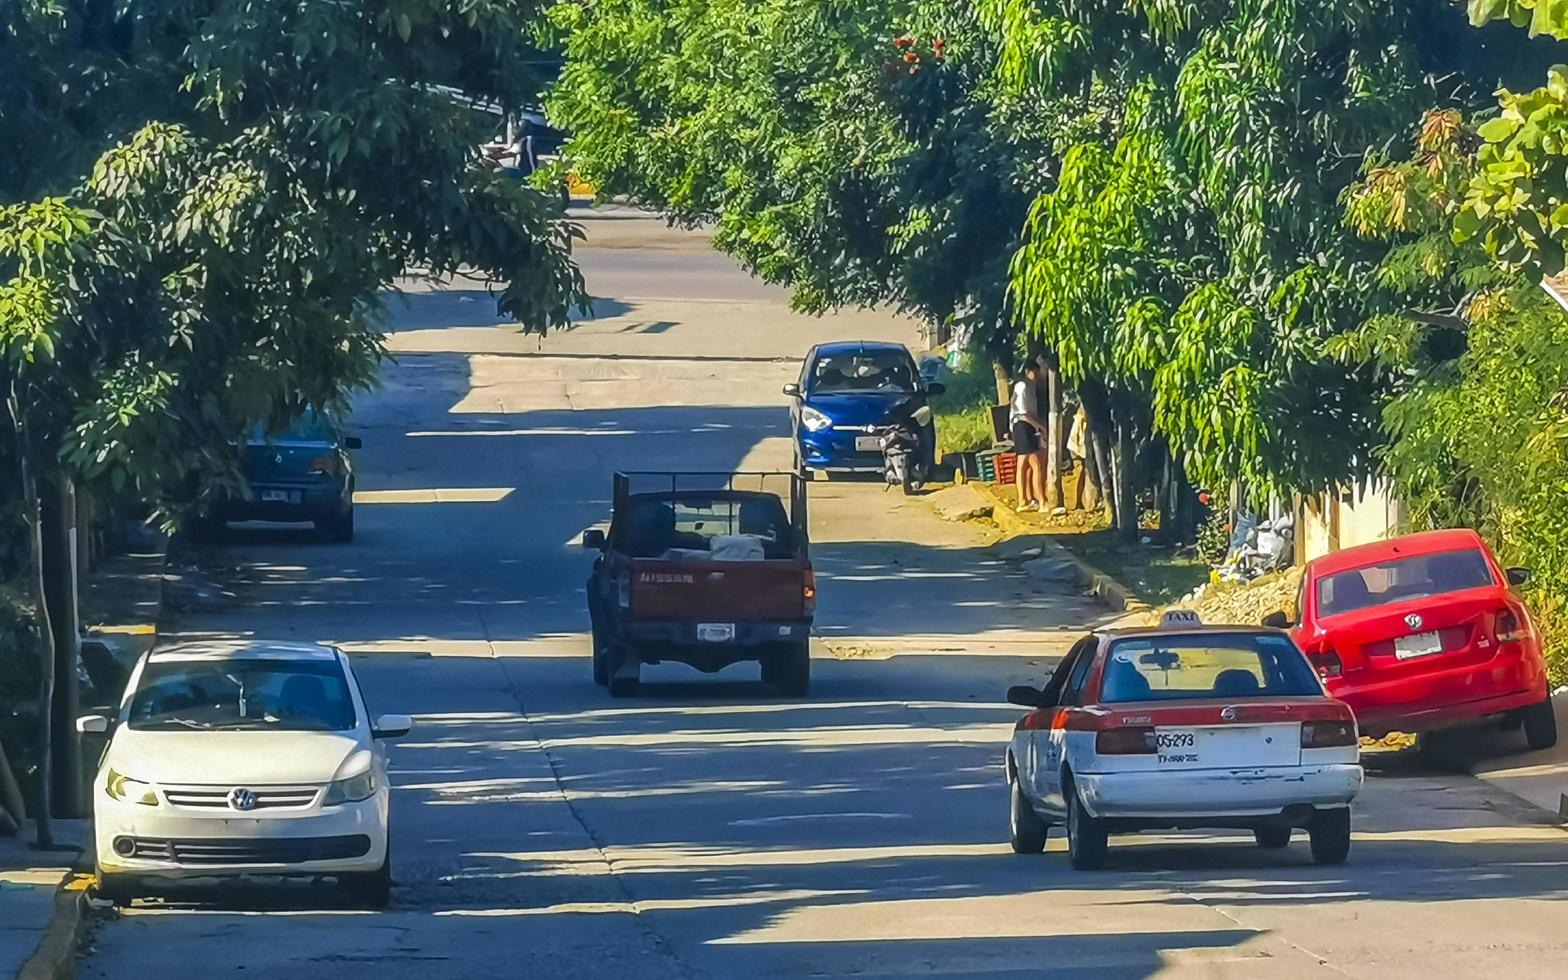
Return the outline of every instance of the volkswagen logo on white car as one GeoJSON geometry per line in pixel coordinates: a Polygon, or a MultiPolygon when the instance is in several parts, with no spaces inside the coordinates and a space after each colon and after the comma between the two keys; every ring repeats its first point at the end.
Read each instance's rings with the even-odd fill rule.
{"type": "Polygon", "coordinates": [[[1234,721],[1237,716],[1237,712],[1234,707],[1228,706],[1221,710],[1220,715],[1221,720],[1227,722],[1234,721]]]}
{"type": "Polygon", "coordinates": [[[1420,630],[1424,622],[1422,616],[1416,613],[1412,613],[1404,617],[1404,621],[1411,630],[1420,630]]]}
{"type": "Polygon", "coordinates": [[[231,808],[237,811],[253,811],[257,805],[257,797],[254,791],[244,788],[236,788],[228,794],[228,803],[231,808]]]}

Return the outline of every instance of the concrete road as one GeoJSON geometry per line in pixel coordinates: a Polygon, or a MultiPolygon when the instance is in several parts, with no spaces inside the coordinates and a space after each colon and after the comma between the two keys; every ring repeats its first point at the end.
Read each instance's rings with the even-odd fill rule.
{"type": "Polygon", "coordinates": [[[743,666],[709,677],[676,665],[646,669],[641,699],[614,703],[590,681],[582,585],[590,559],[573,546],[581,531],[607,518],[610,472],[621,467],[767,468],[789,460],[781,387],[811,342],[849,336],[915,340],[911,324],[871,312],[817,320],[790,315],[780,292],[753,284],[691,237],[623,212],[592,217],[583,261],[599,303],[594,320],[541,342],[497,323],[481,288],[415,288],[393,308],[395,362],[354,420],[363,439],[358,541],[333,547],[300,530],[237,528],[223,552],[242,604],[191,618],[190,632],[336,641],[354,651],[370,699],[380,711],[414,713],[420,727],[394,751],[395,906],[380,915],[342,910],[329,892],[299,887],[184,892],[101,923],[81,968],[84,977],[259,976],[338,979],[355,970],[393,978],[915,976],[1296,976],[1341,974],[1428,978],[1436,971],[1558,977],[1568,956],[1568,838],[1515,798],[1468,778],[1392,768],[1371,781],[1356,819],[1357,843],[1349,866],[1316,868],[1300,842],[1285,854],[1265,854],[1233,834],[1119,839],[1106,873],[1072,873],[1056,840],[1043,858],[1009,853],[999,757],[1016,710],[996,703],[1008,683],[1038,678],[1077,628],[1099,614],[1076,596],[1035,594],[990,557],[982,531],[936,521],[923,506],[864,483],[815,484],[812,523],[822,596],[812,698],[780,702],[743,666]]]}

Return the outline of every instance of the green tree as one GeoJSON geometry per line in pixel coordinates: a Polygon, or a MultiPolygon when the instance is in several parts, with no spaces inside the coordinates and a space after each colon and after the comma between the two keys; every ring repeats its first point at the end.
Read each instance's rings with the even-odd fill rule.
{"type": "Polygon", "coordinates": [[[375,319],[378,295],[411,266],[442,275],[462,270],[494,281],[499,308],[533,331],[560,326],[584,300],[583,284],[569,257],[574,234],[554,200],[474,164],[475,149],[495,123],[478,105],[514,106],[535,95],[539,82],[525,71],[533,4],[508,0],[359,0],[331,4],[298,0],[261,4],[236,0],[20,0],[0,8],[0,131],[29,134],[0,164],[0,380],[27,474],[24,511],[37,515],[35,487],[71,481],[144,499],[168,519],[240,484],[235,436],[258,422],[279,426],[307,405],[334,405],[373,381],[382,343],[375,319]]]}

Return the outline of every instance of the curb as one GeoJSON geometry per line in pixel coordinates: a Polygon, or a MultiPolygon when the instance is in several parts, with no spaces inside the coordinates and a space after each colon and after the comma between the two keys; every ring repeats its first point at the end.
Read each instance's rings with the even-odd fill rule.
{"type": "Polygon", "coordinates": [[[17,980],[72,980],[76,975],[78,946],[85,928],[88,906],[87,889],[92,877],[76,869],[67,874],[55,894],[53,914],[34,952],[17,974],[17,980]]]}
{"type": "Polygon", "coordinates": [[[986,483],[972,482],[967,484],[975,489],[992,504],[991,520],[1010,538],[1027,537],[1037,539],[1043,554],[1068,562],[1074,567],[1077,586],[1087,594],[1114,611],[1123,612],[1135,612],[1148,611],[1151,607],[1118,581],[1079,558],[1041,529],[1023,519],[986,483]]]}

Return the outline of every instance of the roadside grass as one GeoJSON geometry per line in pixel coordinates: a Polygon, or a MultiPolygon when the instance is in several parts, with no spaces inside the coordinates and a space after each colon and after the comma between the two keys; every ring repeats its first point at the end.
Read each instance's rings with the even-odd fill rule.
{"type": "Polygon", "coordinates": [[[1153,606],[1169,604],[1209,581],[1210,566],[1195,557],[1187,550],[1177,551],[1159,544],[1125,544],[1117,540],[1114,530],[1107,527],[1096,527],[1074,532],[1066,528],[1055,536],[1055,540],[1085,562],[1125,586],[1141,599],[1153,606]]]}
{"type": "Polygon", "coordinates": [[[993,435],[990,410],[996,403],[996,383],[993,373],[988,369],[953,371],[943,380],[947,390],[931,400],[936,425],[938,458],[949,453],[973,452],[991,448],[993,435]]]}

